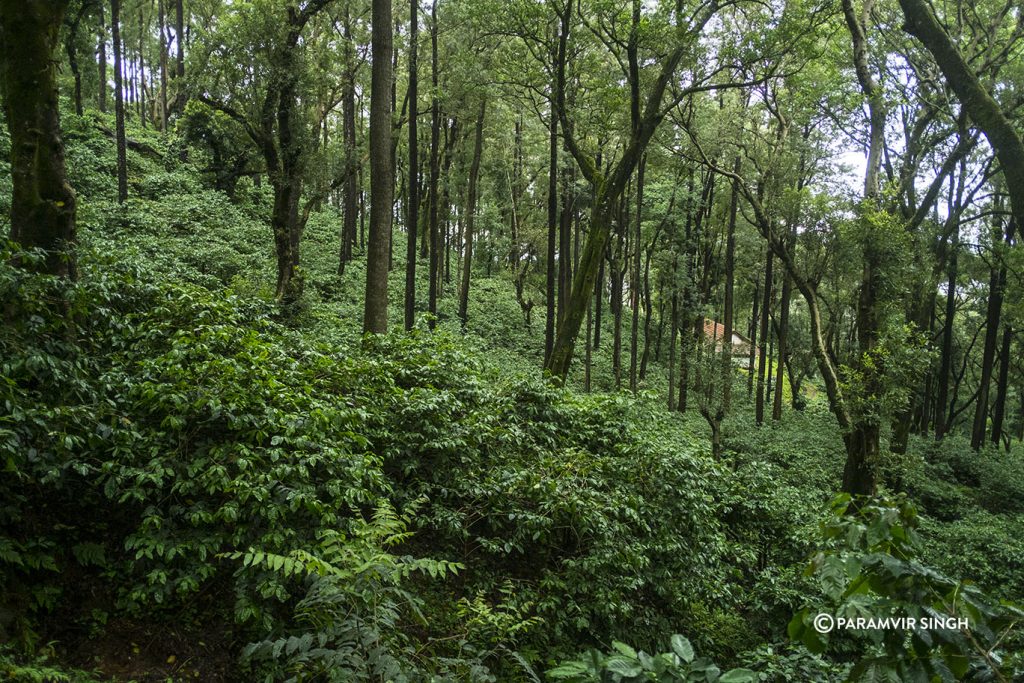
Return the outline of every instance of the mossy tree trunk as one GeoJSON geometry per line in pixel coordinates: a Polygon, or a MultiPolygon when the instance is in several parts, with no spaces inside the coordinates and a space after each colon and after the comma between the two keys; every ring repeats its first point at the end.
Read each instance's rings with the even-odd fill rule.
{"type": "Polygon", "coordinates": [[[64,149],[59,118],[58,95],[55,78],[56,64],[54,53],[67,2],[54,0],[1,0],[0,5],[0,77],[5,115],[11,138],[11,173],[13,186],[11,209],[11,238],[23,247],[43,249],[47,255],[42,264],[43,270],[54,275],[72,277],[76,274],[74,258],[67,250],[75,243],[75,196],[67,181],[64,149]]]}

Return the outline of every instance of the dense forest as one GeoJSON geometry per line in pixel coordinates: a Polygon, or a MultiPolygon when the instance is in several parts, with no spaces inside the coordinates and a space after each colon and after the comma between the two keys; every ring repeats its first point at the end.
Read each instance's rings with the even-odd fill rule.
{"type": "Polygon", "coordinates": [[[1024,457],[1024,7],[1012,0],[215,0],[0,0],[0,318],[0,679],[22,681],[707,681],[1024,681],[1024,457]]]}

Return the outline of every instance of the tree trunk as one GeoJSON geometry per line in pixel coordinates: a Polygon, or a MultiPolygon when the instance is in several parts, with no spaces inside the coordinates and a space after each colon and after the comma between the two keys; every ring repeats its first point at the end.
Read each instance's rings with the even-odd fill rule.
{"type": "Polygon", "coordinates": [[[956,287],[958,274],[959,231],[959,221],[957,221],[952,235],[947,272],[947,285],[944,324],[942,339],[935,417],[935,438],[941,441],[948,429],[946,418],[946,408],[948,404],[950,377],[952,366],[954,324],[956,308],[956,287]]]}
{"type": "Polygon", "coordinates": [[[773,253],[769,251],[766,262],[763,297],[761,309],[760,328],[758,336],[760,343],[759,356],[757,372],[757,389],[755,411],[755,420],[757,425],[761,425],[764,420],[765,390],[765,381],[767,370],[767,347],[769,327],[768,323],[773,281],[773,253]]]}
{"type": "Polygon", "coordinates": [[[592,349],[597,350],[600,346],[602,323],[603,300],[605,289],[604,281],[605,261],[602,254],[599,265],[597,279],[593,293],[594,303],[594,334],[593,338],[592,349]]]}
{"type": "Polygon", "coordinates": [[[592,339],[593,325],[592,314],[593,302],[588,302],[586,323],[587,327],[586,332],[587,333],[585,353],[585,367],[584,386],[585,392],[590,393],[591,389],[592,348],[592,339]]]}
{"type": "MultiPolygon", "coordinates": [[[[973,423],[971,445],[974,450],[979,450],[984,442],[987,425],[990,387],[1002,309],[1003,290],[1006,280],[1006,266],[993,263],[990,275],[989,295],[986,318],[986,332],[984,342],[978,395],[973,423]]],[[[998,262],[1002,259],[996,254],[992,257],[998,262]]]]}
{"type": "MultiPolygon", "coordinates": [[[[662,100],[681,60],[717,9],[717,4],[704,9],[689,25],[680,15],[676,47],[660,61],[661,69],[649,89],[642,116],[634,114],[635,122],[618,160],[607,174],[579,146],[573,136],[565,101],[565,61],[556,65],[555,109],[559,116],[565,142],[594,191],[594,201],[590,231],[581,259],[580,267],[574,277],[570,302],[562,324],[558,326],[554,346],[546,368],[553,377],[563,382],[569,369],[578,335],[587,307],[587,301],[594,289],[601,260],[609,238],[616,205],[662,118],[662,100]]],[[[560,23],[559,39],[562,43],[568,39],[572,15],[572,3],[559,12],[560,23]]],[[[631,109],[640,112],[639,89],[631,86],[631,109]]]]}
{"type": "Polygon", "coordinates": [[[67,181],[64,149],[60,125],[54,54],[64,13],[68,3],[51,0],[0,0],[0,86],[3,92],[3,105],[11,142],[11,239],[23,247],[46,250],[43,272],[72,278],[76,276],[74,256],[70,250],[75,244],[75,196],[67,181]]]}
{"type": "MultiPolygon", "coordinates": [[[[866,27],[869,16],[869,5],[865,6],[860,17],[854,12],[853,0],[842,0],[842,8],[852,40],[854,68],[863,94],[867,102],[869,113],[868,141],[869,150],[865,173],[864,200],[877,205],[879,191],[879,177],[887,114],[881,89],[870,70],[866,27]]],[[[874,495],[876,487],[879,448],[880,418],[871,411],[856,409],[848,414],[851,420],[846,436],[847,458],[844,470],[843,491],[852,495],[874,495]]],[[[865,218],[861,218],[865,228],[864,253],[857,313],[858,366],[871,357],[876,348],[881,324],[882,250],[876,242],[881,238],[865,218]]],[[[878,396],[881,392],[880,370],[875,367],[858,367],[863,371],[865,393],[878,396]]]]}
{"type": "Polygon", "coordinates": [[[352,260],[354,247],[357,239],[358,203],[358,195],[359,191],[355,169],[357,163],[355,103],[355,82],[356,78],[355,49],[349,12],[349,3],[343,3],[343,37],[345,41],[344,54],[346,70],[342,96],[342,125],[346,156],[346,177],[343,188],[343,222],[341,236],[339,267],[338,273],[343,275],[346,264],[352,260]]]}
{"type": "Polygon", "coordinates": [[[637,197],[633,252],[633,270],[630,287],[632,314],[631,327],[630,366],[630,389],[635,395],[637,388],[639,319],[641,276],[641,256],[642,226],[643,192],[646,161],[645,154],[638,165],[637,178],[637,197]]]}
{"type": "Polygon", "coordinates": [[[174,98],[174,112],[180,114],[184,112],[186,102],[185,87],[185,64],[184,49],[185,25],[183,0],[175,0],[175,35],[176,51],[175,78],[176,86],[174,98]]]}
{"type": "Polygon", "coordinates": [[[98,25],[97,57],[99,78],[98,99],[98,105],[101,112],[106,113],[107,109],[107,93],[108,89],[107,76],[106,28],[104,17],[104,10],[105,2],[102,1],[97,3],[98,17],[98,25]]]}
{"type": "Polygon", "coordinates": [[[1009,323],[1004,325],[1000,354],[1000,363],[994,407],[991,440],[997,447],[1002,437],[1008,386],[1011,344],[1014,331],[1009,323]]]}
{"type": "Polygon", "coordinates": [[[444,293],[444,283],[450,283],[450,261],[449,254],[451,215],[451,203],[450,198],[451,176],[450,172],[456,144],[459,136],[458,120],[454,117],[446,128],[446,143],[444,149],[444,161],[441,176],[441,186],[442,190],[439,209],[443,211],[443,219],[439,218],[440,242],[440,260],[438,268],[438,296],[442,297],[444,293]]]}
{"type": "Polygon", "coordinates": [[[609,267],[612,275],[611,290],[611,309],[613,313],[613,344],[612,363],[615,389],[620,390],[622,379],[622,329],[623,307],[624,281],[628,260],[625,242],[626,232],[630,226],[629,210],[630,200],[628,193],[622,197],[619,207],[618,219],[615,223],[615,245],[612,250],[612,258],[609,262],[609,267]]]}
{"type": "Polygon", "coordinates": [[[791,280],[784,275],[781,295],[778,332],[778,365],[773,400],[772,421],[781,421],[783,400],[783,380],[788,349],[787,345],[788,337],[789,312],[791,293],[791,280]]]}
{"type": "Polygon", "coordinates": [[[160,101],[161,131],[167,132],[167,121],[169,113],[168,108],[168,92],[167,88],[168,74],[168,47],[167,24],[165,0],[158,0],[158,15],[160,38],[160,101]]]}
{"type": "Polygon", "coordinates": [[[674,291],[672,295],[669,331],[670,335],[668,365],[669,369],[668,384],[668,408],[670,412],[676,410],[675,397],[676,349],[676,341],[678,322],[678,296],[674,291]]]}
{"type": "Polygon", "coordinates": [[[409,114],[408,145],[409,149],[409,176],[406,262],[406,273],[404,307],[404,321],[406,330],[412,330],[415,316],[416,264],[416,239],[419,223],[419,166],[417,121],[418,115],[418,12],[419,0],[410,0],[409,86],[408,84],[409,114]]]}
{"type": "Polygon", "coordinates": [[[120,35],[120,0],[111,0],[111,16],[112,48],[114,55],[115,120],[115,129],[117,161],[118,197],[119,204],[127,200],[127,171],[125,127],[124,94],[123,90],[122,45],[120,35]]]}
{"type": "Polygon", "coordinates": [[[390,0],[374,0],[372,7],[371,48],[372,56],[370,122],[371,216],[367,252],[367,274],[363,332],[382,333],[387,332],[388,318],[388,265],[393,207],[393,175],[391,165],[391,125],[390,89],[392,77],[392,9],[390,0]]]}
{"type": "Polygon", "coordinates": [[[473,251],[474,228],[477,188],[482,152],[484,119],[486,110],[486,100],[482,100],[476,124],[474,149],[467,192],[467,209],[465,221],[465,248],[459,306],[459,314],[464,327],[468,319],[468,304],[471,280],[471,271],[473,251]]]}
{"type": "Polygon", "coordinates": [[[747,378],[747,397],[749,401],[752,397],[753,393],[758,334],[758,323],[759,305],[760,299],[759,295],[760,291],[759,283],[755,281],[752,299],[752,312],[749,326],[750,346],[748,351],[747,378]]]}
{"type": "Polygon", "coordinates": [[[430,172],[428,191],[429,213],[429,276],[428,309],[431,316],[429,323],[430,329],[434,329],[436,322],[440,268],[440,239],[438,221],[438,208],[440,165],[440,108],[438,96],[438,49],[437,2],[433,2],[431,14],[431,82],[432,86],[430,172]]]}
{"type": "Polygon", "coordinates": [[[139,27],[140,31],[139,36],[138,68],[139,84],[139,113],[140,123],[143,129],[147,128],[146,97],[146,86],[144,56],[144,38],[148,28],[145,19],[142,5],[140,5],[139,12],[139,27]]]}
{"type": "Polygon", "coordinates": [[[72,73],[74,85],[73,92],[75,111],[78,116],[83,116],[82,85],[82,79],[78,61],[78,52],[77,48],[78,30],[88,5],[82,4],[68,27],[65,43],[65,48],[68,59],[69,67],[72,73]]]}
{"type": "MultiPolygon", "coordinates": [[[[734,321],[734,292],[735,230],[737,218],[739,201],[739,192],[738,181],[734,181],[732,185],[727,226],[725,264],[725,287],[723,307],[723,328],[722,381],[722,404],[723,411],[728,412],[731,400],[732,378],[732,344],[734,321]]],[[[742,159],[737,155],[734,164],[734,173],[740,174],[742,159]]]]}
{"type": "Polygon", "coordinates": [[[545,337],[544,364],[548,363],[553,348],[556,323],[556,296],[557,280],[556,248],[559,226],[558,195],[558,122],[552,101],[549,126],[549,172],[547,214],[548,223],[546,259],[547,263],[545,296],[546,302],[545,337]]]}
{"type": "Polygon", "coordinates": [[[573,228],[574,199],[572,191],[572,168],[569,164],[571,158],[562,163],[561,180],[561,211],[559,229],[558,262],[558,321],[561,322],[565,317],[571,285],[574,261],[572,238],[573,228]]]}

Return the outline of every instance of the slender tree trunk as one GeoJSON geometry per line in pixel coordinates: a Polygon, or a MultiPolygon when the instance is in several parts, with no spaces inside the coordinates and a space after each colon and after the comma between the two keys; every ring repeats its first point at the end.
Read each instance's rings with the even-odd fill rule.
{"type": "Polygon", "coordinates": [[[1004,324],[1000,353],[1000,363],[994,407],[991,439],[992,443],[998,446],[1002,437],[1008,387],[1011,344],[1013,335],[1013,330],[1011,324],[1004,324]]]}
{"type": "Polygon", "coordinates": [[[418,10],[419,0],[410,0],[409,83],[408,87],[409,113],[408,145],[409,149],[409,175],[406,265],[405,297],[404,302],[404,321],[406,330],[412,330],[415,317],[416,261],[416,239],[419,223],[419,166],[417,121],[418,117],[418,10]]]}
{"type": "MultiPolygon", "coordinates": [[[[644,336],[644,344],[640,362],[639,381],[645,380],[650,356],[651,336],[651,326],[653,314],[652,288],[650,282],[650,267],[656,239],[652,241],[646,253],[644,265],[643,278],[644,336]]],[[[656,361],[660,348],[662,315],[664,304],[659,300],[659,323],[656,335],[656,361]]]]}
{"type": "Polygon", "coordinates": [[[434,329],[436,322],[440,269],[440,238],[438,220],[438,210],[440,163],[440,108],[438,96],[438,73],[437,2],[433,2],[431,14],[431,82],[432,86],[430,172],[428,192],[429,212],[429,240],[430,244],[428,310],[431,315],[429,323],[430,329],[434,329]]]}
{"type": "Polygon", "coordinates": [[[952,366],[954,324],[956,308],[956,287],[958,276],[959,222],[957,221],[952,237],[947,272],[947,285],[944,324],[942,340],[936,404],[935,429],[935,438],[941,440],[949,429],[946,419],[946,408],[948,404],[950,377],[952,366]]]}
{"type": "Polygon", "coordinates": [[[459,306],[459,315],[464,326],[468,319],[468,305],[471,281],[471,271],[472,263],[477,186],[482,154],[484,120],[486,109],[486,100],[481,100],[475,131],[474,149],[467,193],[467,209],[465,223],[465,248],[459,306]]]}
{"type": "Polygon", "coordinates": [[[605,260],[602,256],[598,269],[598,274],[593,295],[594,299],[594,334],[592,348],[595,350],[599,349],[601,336],[603,302],[605,290],[604,280],[605,260]]]}
{"type": "MultiPolygon", "coordinates": [[[[732,342],[734,326],[734,306],[735,232],[739,201],[739,192],[738,181],[734,181],[732,185],[727,226],[725,264],[725,287],[723,307],[723,323],[722,392],[722,408],[726,413],[730,407],[733,374],[732,367],[732,342]]],[[[741,159],[738,155],[734,163],[734,173],[739,174],[741,170],[741,159]]]]}
{"type": "Polygon", "coordinates": [[[668,365],[669,369],[668,384],[668,408],[670,412],[676,410],[675,390],[676,368],[676,340],[678,324],[678,295],[673,291],[671,302],[670,322],[669,329],[670,336],[669,341],[669,352],[668,365]]]}
{"type": "Polygon", "coordinates": [[[573,211],[574,199],[572,195],[572,168],[569,164],[570,159],[562,163],[561,180],[561,209],[559,229],[558,264],[558,322],[562,321],[567,313],[568,301],[570,291],[575,258],[573,252],[572,238],[573,226],[573,211]]]}
{"type": "Polygon", "coordinates": [[[167,22],[165,0],[158,0],[158,15],[160,38],[160,103],[161,131],[167,132],[167,121],[169,113],[168,108],[168,91],[167,87],[168,77],[168,47],[167,22]]]}
{"type": "Polygon", "coordinates": [[[372,5],[371,44],[372,59],[370,117],[371,218],[367,254],[367,278],[364,315],[364,332],[383,333],[387,331],[388,319],[388,266],[393,208],[393,174],[391,166],[391,125],[390,89],[392,77],[392,9],[390,0],[374,0],[372,5]]]}
{"type": "Polygon", "coordinates": [[[592,350],[592,342],[593,324],[592,315],[593,303],[588,301],[586,326],[587,324],[587,335],[585,353],[585,371],[584,384],[585,392],[591,393],[592,350]]]}
{"type": "Polygon", "coordinates": [[[354,247],[357,239],[358,201],[359,190],[355,168],[357,163],[355,101],[355,82],[356,78],[355,47],[349,11],[349,3],[343,3],[343,26],[345,74],[342,97],[342,123],[346,160],[346,177],[343,188],[343,222],[341,236],[339,267],[338,273],[343,275],[346,264],[352,260],[354,247]]]}
{"type": "Polygon", "coordinates": [[[635,394],[637,389],[639,318],[640,300],[642,220],[644,177],[646,162],[645,154],[638,165],[636,214],[633,251],[634,260],[630,288],[632,312],[631,330],[630,365],[630,390],[635,394]]]}
{"type": "Polygon", "coordinates": [[[175,0],[175,40],[176,46],[174,111],[178,114],[183,113],[186,102],[185,87],[185,62],[184,43],[185,35],[184,0],[175,0]]]}
{"type": "Polygon", "coordinates": [[[458,120],[454,117],[446,128],[446,143],[444,149],[444,160],[441,178],[441,196],[439,210],[443,210],[443,219],[439,219],[440,239],[440,260],[438,268],[438,297],[444,296],[444,283],[450,283],[450,261],[449,254],[451,214],[450,188],[451,186],[450,173],[456,145],[459,135],[458,120]]]}
{"type": "Polygon", "coordinates": [[[11,239],[26,248],[37,248],[47,251],[41,270],[54,275],[75,278],[76,269],[72,248],[75,242],[75,195],[67,181],[64,150],[59,117],[55,51],[67,2],[51,0],[0,0],[0,86],[3,96],[3,105],[11,143],[11,239]]]}
{"type": "Polygon", "coordinates": [[[759,314],[760,290],[759,283],[755,281],[752,299],[752,312],[749,326],[750,346],[748,352],[747,399],[751,399],[753,395],[756,356],[757,352],[759,314]]]}
{"type": "Polygon", "coordinates": [[[72,73],[74,85],[73,92],[76,116],[83,116],[82,86],[82,79],[78,61],[78,52],[77,48],[78,30],[88,5],[82,4],[70,25],[69,24],[65,41],[65,46],[69,67],[72,73]]]}
{"type": "Polygon", "coordinates": [[[122,47],[120,35],[120,0],[111,0],[111,16],[112,48],[114,55],[115,122],[115,128],[117,163],[118,197],[119,204],[127,200],[127,166],[125,132],[124,92],[123,88],[122,47]]]}
{"type": "Polygon", "coordinates": [[[97,57],[99,78],[98,99],[98,105],[101,112],[107,113],[107,94],[108,90],[107,75],[106,28],[104,17],[105,0],[97,3],[98,19],[99,29],[98,27],[97,57]]]}
{"type": "Polygon", "coordinates": [[[549,172],[547,216],[548,220],[547,249],[545,342],[544,361],[545,367],[549,361],[553,346],[556,323],[556,294],[557,280],[556,247],[559,225],[558,198],[558,123],[553,102],[550,113],[549,138],[549,172]]]}
{"type": "Polygon", "coordinates": [[[622,210],[629,205],[630,201],[627,193],[621,200],[614,232],[616,243],[612,250],[613,257],[609,263],[612,278],[611,287],[611,308],[613,315],[613,339],[612,360],[614,381],[616,390],[621,389],[622,375],[622,323],[624,278],[626,267],[627,257],[625,253],[626,249],[624,244],[625,232],[629,227],[630,223],[628,210],[622,210]]]}
{"type": "Polygon", "coordinates": [[[778,365],[773,400],[772,421],[781,421],[783,400],[783,382],[786,360],[788,353],[788,336],[789,312],[791,293],[791,282],[788,276],[784,275],[781,293],[778,333],[778,365]]]}
{"type": "Polygon", "coordinates": [[[993,265],[990,276],[989,295],[986,318],[986,333],[984,341],[979,390],[973,424],[971,445],[974,450],[980,449],[984,441],[987,425],[989,402],[989,394],[1002,307],[1003,291],[1006,279],[1006,265],[993,265]]]}
{"type": "Polygon", "coordinates": [[[763,296],[761,311],[759,338],[760,344],[757,374],[757,390],[755,412],[756,424],[761,425],[764,420],[765,388],[765,379],[767,370],[767,348],[769,325],[769,313],[771,301],[773,278],[773,253],[769,251],[766,262],[763,296]]]}
{"type": "Polygon", "coordinates": [[[148,28],[146,23],[142,5],[139,6],[139,26],[140,30],[139,39],[138,67],[139,85],[139,111],[140,123],[143,129],[147,128],[146,82],[144,58],[144,38],[148,28]]]}

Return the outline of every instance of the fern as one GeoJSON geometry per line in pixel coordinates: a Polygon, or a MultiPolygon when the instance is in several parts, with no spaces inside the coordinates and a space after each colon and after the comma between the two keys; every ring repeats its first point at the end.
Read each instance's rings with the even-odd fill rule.
{"type": "Polygon", "coordinates": [[[401,586],[414,573],[441,580],[461,570],[463,565],[452,561],[396,555],[389,551],[408,541],[413,534],[407,530],[417,503],[400,516],[388,503],[380,504],[369,519],[357,519],[346,532],[334,529],[320,532],[315,549],[296,549],[284,554],[252,549],[220,555],[224,559],[241,562],[240,572],[260,570],[287,581],[304,580],[307,594],[297,603],[290,634],[250,644],[243,652],[243,659],[261,668],[269,680],[299,681],[318,676],[330,680],[388,679],[410,675],[409,667],[415,656],[399,626],[405,613],[425,624],[419,599],[401,586]]]}

